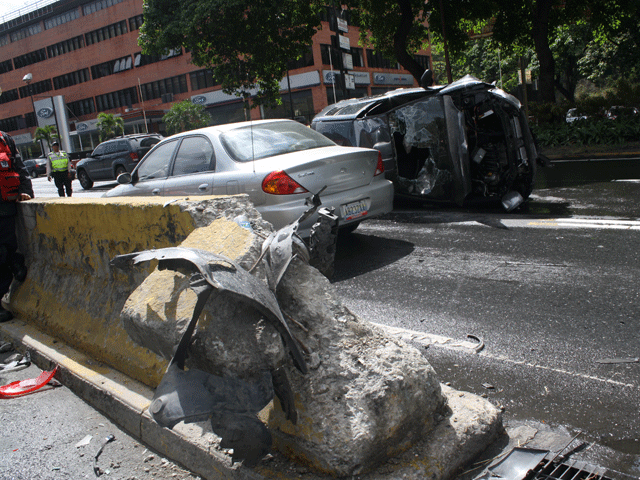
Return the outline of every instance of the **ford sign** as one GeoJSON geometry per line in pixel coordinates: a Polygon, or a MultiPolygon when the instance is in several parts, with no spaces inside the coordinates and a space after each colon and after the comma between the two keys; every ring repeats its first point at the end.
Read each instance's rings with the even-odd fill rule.
{"type": "Polygon", "coordinates": [[[192,103],[199,105],[204,105],[206,102],[206,97],[201,95],[200,95],[192,98],[192,103]]]}
{"type": "Polygon", "coordinates": [[[82,122],[84,123],[77,123],[76,126],[76,131],[81,132],[87,131],[89,127],[86,123],[82,122]]]}
{"type": "Polygon", "coordinates": [[[37,116],[41,118],[48,118],[52,116],[54,112],[52,108],[48,107],[42,107],[44,108],[40,108],[37,112],[37,116]]]}

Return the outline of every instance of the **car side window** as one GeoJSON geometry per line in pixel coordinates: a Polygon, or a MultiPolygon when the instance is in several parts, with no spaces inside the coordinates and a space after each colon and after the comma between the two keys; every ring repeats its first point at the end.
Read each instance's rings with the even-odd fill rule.
{"type": "Polygon", "coordinates": [[[143,162],[139,164],[137,171],[138,181],[160,178],[164,178],[168,176],[170,163],[178,141],[173,140],[165,143],[159,146],[145,156],[143,162]]]}
{"type": "Polygon", "coordinates": [[[129,149],[129,144],[126,140],[122,140],[117,142],[117,151],[120,152],[127,152],[131,149],[129,149]]]}
{"type": "Polygon", "coordinates": [[[103,155],[105,152],[105,146],[103,143],[102,145],[98,145],[95,149],[92,155],[93,156],[103,155]]]}
{"type": "Polygon", "coordinates": [[[111,154],[116,152],[117,150],[117,143],[115,142],[110,142],[106,144],[105,145],[105,149],[104,153],[107,154],[111,154]]]}
{"type": "Polygon", "coordinates": [[[209,171],[213,169],[213,148],[206,137],[198,136],[188,137],[183,139],[178,150],[173,170],[173,176],[209,171]]]}

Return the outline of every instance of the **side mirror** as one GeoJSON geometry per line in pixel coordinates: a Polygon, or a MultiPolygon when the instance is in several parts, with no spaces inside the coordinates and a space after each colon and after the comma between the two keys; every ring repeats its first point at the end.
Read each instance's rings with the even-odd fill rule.
{"type": "Polygon", "coordinates": [[[127,172],[124,172],[117,177],[117,183],[122,185],[129,184],[132,182],[132,177],[131,173],[127,172]]]}
{"type": "Polygon", "coordinates": [[[433,72],[429,69],[425,70],[425,71],[421,77],[420,81],[420,85],[424,88],[430,87],[434,85],[433,72]]]}

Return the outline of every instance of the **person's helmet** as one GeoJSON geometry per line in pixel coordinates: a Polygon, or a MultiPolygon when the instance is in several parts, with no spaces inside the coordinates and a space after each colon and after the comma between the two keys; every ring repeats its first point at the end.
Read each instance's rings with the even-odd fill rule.
{"type": "Polygon", "coordinates": [[[50,145],[55,146],[59,146],[59,142],[57,141],[55,141],[50,145]]]}

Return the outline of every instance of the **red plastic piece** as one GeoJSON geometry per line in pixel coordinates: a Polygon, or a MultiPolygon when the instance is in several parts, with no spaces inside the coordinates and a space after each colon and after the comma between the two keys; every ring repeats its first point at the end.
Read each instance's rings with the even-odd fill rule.
{"type": "Polygon", "coordinates": [[[0,398],[8,398],[20,396],[37,390],[46,385],[54,376],[57,371],[58,367],[57,365],[51,372],[43,371],[36,379],[28,379],[14,382],[0,387],[0,398]]]}

